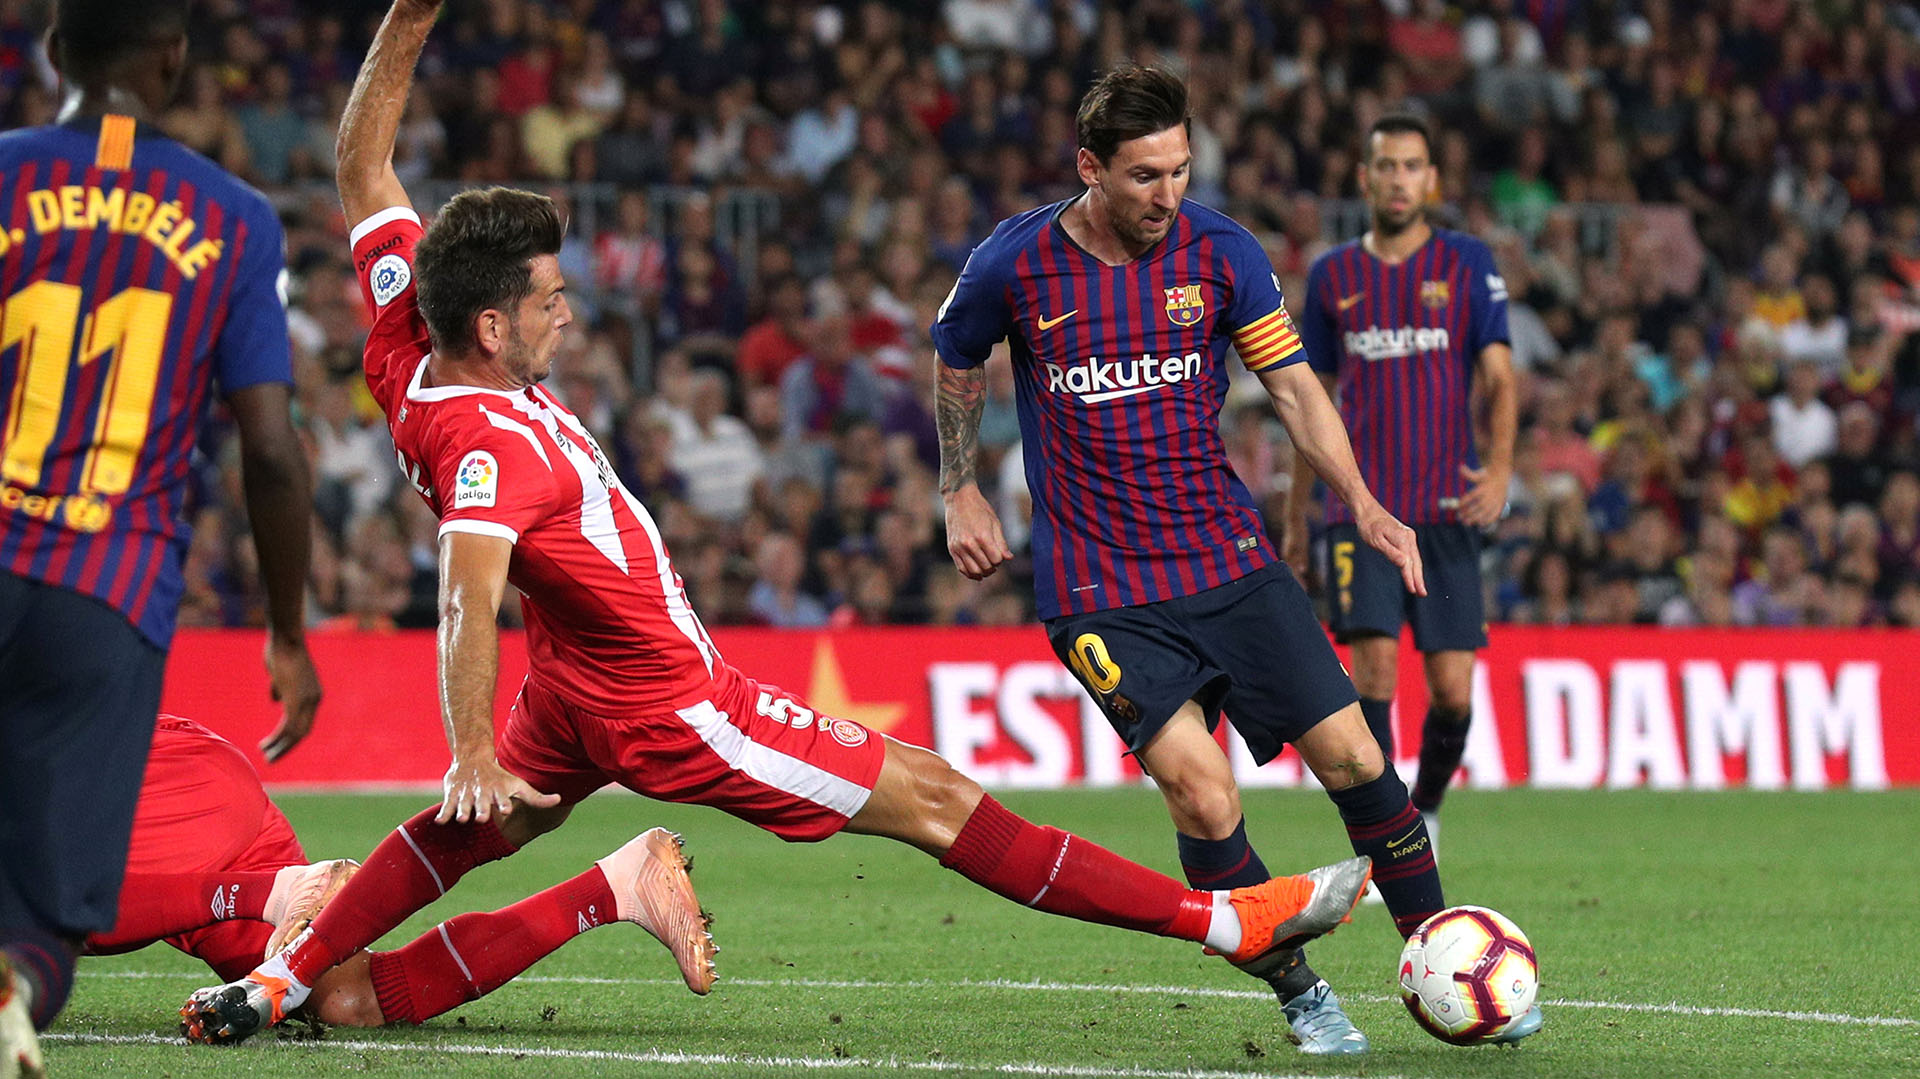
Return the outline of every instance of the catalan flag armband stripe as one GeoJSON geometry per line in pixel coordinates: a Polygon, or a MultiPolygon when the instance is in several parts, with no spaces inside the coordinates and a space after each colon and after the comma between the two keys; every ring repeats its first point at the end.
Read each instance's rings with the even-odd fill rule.
{"type": "Polygon", "coordinates": [[[1269,367],[1289,358],[1302,347],[1297,331],[1288,313],[1283,307],[1252,323],[1233,335],[1235,346],[1247,368],[1253,371],[1269,367]]]}

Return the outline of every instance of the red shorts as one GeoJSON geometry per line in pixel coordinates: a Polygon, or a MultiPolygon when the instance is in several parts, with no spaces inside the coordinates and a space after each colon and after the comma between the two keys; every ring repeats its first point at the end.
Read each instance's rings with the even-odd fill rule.
{"type": "Polygon", "coordinates": [[[837,833],[865,804],[885,760],[883,737],[856,723],[815,713],[797,696],[753,680],[724,665],[714,673],[709,699],[671,712],[602,716],[579,709],[529,677],[515,702],[496,750],[501,765],[544,793],[558,793],[570,805],[611,781],[658,800],[714,806],[790,841],[818,841],[837,833]]]}
{"type": "MultiPolygon", "coordinates": [[[[205,873],[223,871],[269,871],[309,861],[284,814],[269,801],[252,766],[238,749],[203,726],[164,715],[157,726],[136,813],[128,860],[129,873],[205,873]]],[[[232,920],[166,939],[166,943],[209,964],[225,980],[237,979],[259,965],[274,927],[260,921],[232,920]]],[[[140,902],[142,897],[123,888],[120,903],[123,908],[140,902]]],[[[110,949],[114,954],[135,950],[153,941],[120,944],[110,949]]]]}

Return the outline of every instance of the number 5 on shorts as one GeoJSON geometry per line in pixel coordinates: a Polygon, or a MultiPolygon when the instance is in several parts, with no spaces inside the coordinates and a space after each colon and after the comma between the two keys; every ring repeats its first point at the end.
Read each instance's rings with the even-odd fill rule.
{"type": "Polygon", "coordinates": [[[1355,541],[1340,541],[1333,544],[1332,555],[1337,601],[1343,611],[1351,607],[1351,586],[1354,574],[1354,561],[1355,541]]]}
{"type": "Polygon", "coordinates": [[[1101,694],[1111,693],[1121,681],[1122,671],[1112,660],[1104,641],[1098,634],[1086,633],[1076,638],[1069,653],[1069,666],[1092,691],[1101,694]]]}

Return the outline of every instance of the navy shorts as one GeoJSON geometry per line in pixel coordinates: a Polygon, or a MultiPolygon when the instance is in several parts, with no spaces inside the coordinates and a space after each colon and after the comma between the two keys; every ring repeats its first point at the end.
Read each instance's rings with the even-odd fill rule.
{"type": "Polygon", "coordinates": [[[1046,630],[1055,653],[1080,680],[1133,754],[1140,752],[1188,699],[1201,704],[1210,731],[1218,724],[1222,708],[1257,762],[1264,764],[1323,719],[1358,700],[1351,681],[1316,618],[1309,599],[1290,570],[1277,563],[1222,586],[1188,596],[1135,607],[1122,607],[1048,620],[1046,630]]]}
{"type": "Polygon", "coordinates": [[[159,705],[165,655],[118,612],[97,599],[0,570],[0,870],[0,934],[11,928],[31,928],[75,938],[113,928],[135,812],[159,705]]]}
{"type": "Polygon", "coordinates": [[[1457,523],[1413,524],[1429,595],[1419,598],[1406,589],[1400,571],[1386,557],[1359,537],[1355,524],[1333,524],[1328,530],[1331,577],[1331,627],[1342,644],[1367,635],[1399,636],[1403,623],[1411,625],[1416,648],[1423,653],[1484,648],[1488,642],[1480,567],[1481,533],[1471,526],[1457,523]]]}

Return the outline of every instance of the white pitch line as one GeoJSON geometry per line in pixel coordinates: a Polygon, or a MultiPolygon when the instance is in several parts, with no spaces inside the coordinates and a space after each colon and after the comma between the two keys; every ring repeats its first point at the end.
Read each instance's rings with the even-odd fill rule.
{"type": "MultiPolygon", "coordinates": [[[[842,990],[888,990],[946,988],[1057,992],[1143,994],[1224,999],[1269,1000],[1272,992],[1169,985],[1142,985],[1052,982],[1035,980],[985,979],[898,981],[863,980],[722,978],[720,985],[754,988],[816,988],[842,990]]],[[[1843,1013],[1799,1011],[1568,999],[1543,999],[1543,1006],[1689,1016],[1758,1019],[1894,1028],[1920,1028],[1920,1019],[1895,1016],[1860,1016],[1843,1013]]],[[[680,980],[522,975],[513,982],[528,984],[611,986],[680,986],[680,980]]],[[[82,974],[86,977],[170,980],[205,979],[205,974],[134,971],[106,971],[82,974]]],[[[1397,997],[1357,993],[1342,993],[1343,999],[1378,1003],[1397,1002],[1397,997]]]]}
{"type": "Polygon", "coordinates": [[[1647,1004],[1552,999],[1539,1001],[1544,1007],[1565,1007],[1587,1009],[1612,1009],[1633,1012],[1708,1017],[1726,1017],[1776,1019],[1788,1021],[1887,1027],[1920,1027],[1920,1020],[1901,1017],[1875,1016],[1857,1016],[1841,1013],[1733,1008],[1711,1008],[1674,1003],[1664,1004],[1647,1004]]]}
{"type": "MultiPolygon", "coordinates": [[[[1356,1075],[1148,1069],[1013,1062],[989,1064],[885,1058],[831,1057],[827,1058],[691,1053],[659,1050],[636,1052],[480,1045],[461,1043],[416,1043],[326,1039],[273,1045],[262,1052],[291,1052],[307,1049],[544,1058],[677,1066],[742,1066],[797,1070],[896,1069],[909,1071],[987,1073],[1079,1079],[1362,1079],[1356,1075]]],[[[178,1039],[152,1035],[99,1035],[54,1033],[41,1035],[41,1040],[74,1044],[147,1045],[191,1048],[178,1039]]],[[[1395,1075],[1375,1076],[1368,1079],[1402,1079],[1395,1075]]]]}

